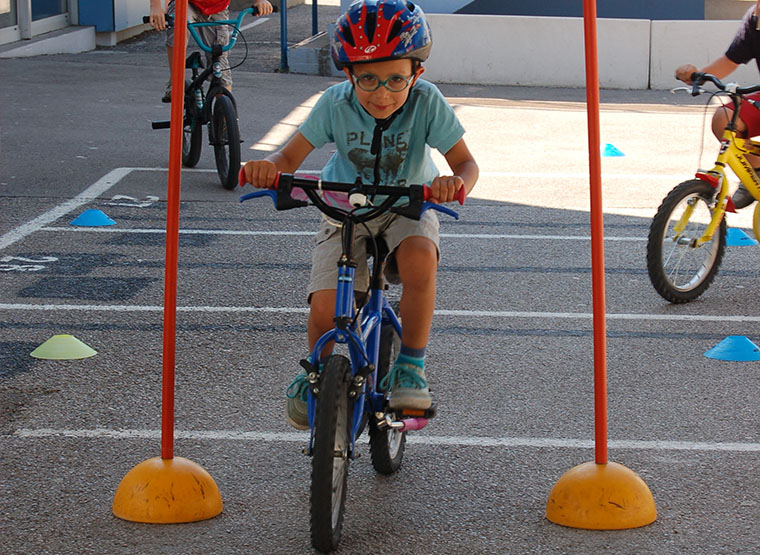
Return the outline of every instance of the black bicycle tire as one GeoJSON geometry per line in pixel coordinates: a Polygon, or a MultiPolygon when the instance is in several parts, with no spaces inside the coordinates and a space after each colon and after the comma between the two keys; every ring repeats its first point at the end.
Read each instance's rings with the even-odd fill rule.
{"type": "MultiPolygon", "coordinates": [[[[374,419],[370,418],[369,437],[371,459],[373,466],[378,473],[386,475],[394,474],[402,465],[406,442],[406,432],[395,430],[382,430],[377,427],[374,419]]],[[[397,354],[400,348],[400,338],[392,324],[386,324],[382,326],[378,360],[377,377],[378,389],[381,380],[386,376],[395,360],[397,354]]]]}
{"type": "Polygon", "coordinates": [[[312,466],[310,506],[311,538],[313,547],[322,552],[330,552],[336,548],[340,539],[344,514],[351,441],[351,432],[353,403],[349,401],[349,386],[351,379],[351,371],[350,362],[344,356],[335,355],[330,357],[326,363],[319,382],[314,425],[314,436],[312,448],[312,466]],[[343,454],[339,457],[334,456],[339,449],[343,454]],[[342,459],[343,464],[336,463],[337,459],[342,459]]]}
{"type": "Polygon", "coordinates": [[[241,155],[240,150],[240,135],[237,114],[232,100],[227,95],[219,95],[214,102],[212,122],[214,129],[214,152],[217,170],[222,185],[225,189],[232,190],[237,186],[241,155]],[[222,123],[228,132],[224,133],[221,127],[222,123]]]}
{"type": "Polygon", "coordinates": [[[664,235],[673,212],[680,203],[687,197],[696,194],[703,198],[707,204],[715,195],[717,190],[709,183],[699,179],[692,179],[684,182],[675,187],[665,198],[659,207],[650,227],[647,245],[647,268],[651,282],[656,291],[666,300],[675,304],[685,303],[696,299],[708,288],[716,276],[725,252],[727,226],[724,217],[712,241],[717,241],[717,251],[713,257],[710,266],[699,280],[691,287],[687,289],[675,288],[668,277],[662,261],[664,235]]]}
{"type": "Polygon", "coordinates": [[[203,123],[200,111],[195,104],[195,99],[187,96],[187,91],[190,85],[190,81],[186,79],[185,84],[186,95],[185,100],[185,111],[183,123],[183,135],[182,162],[183,166],[192,168],[196,166],[200,158],[202,147],[202,135],[203,123]],[[192,130],[188,133],[184,128],[189,125],[192,130]]]}

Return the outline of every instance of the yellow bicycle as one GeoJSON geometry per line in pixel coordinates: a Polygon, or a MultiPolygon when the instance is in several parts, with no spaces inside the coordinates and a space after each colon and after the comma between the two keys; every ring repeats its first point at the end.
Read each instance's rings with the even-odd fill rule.
{"type": "MultiPolygon", "coordinates": [[[[760,142],[737,136],[737,125],[740,104],[747,101],[760,110],[760,103],[748,98],[749,94],[760,91],[760,85],[744,87],[723,83],[713,75],[695,72],[692,76],[692,96],[706,92],[701,86],[709,80],[724,94],[730,96],[734,106],[733,116],[724,129],[715,165],[709,170],[698,170],[694,178],[677,185],[663,200],[651,224],[647,246],[647,266],[650,279],[656,291],[665,299],[672,303],[684,303],[696,299],[709,287],[716,275],[725,251],[727,228],[724,216],[726,212],[736,212],[729,191],[729,181],[725,170],[729,167],[754,197],[760,200],[760,178],[747,159],[747,155],[760,155],[760,142]]],[[[753,219],[754,234],[760,241],[760,202],[755,208],[753,219]]]]}

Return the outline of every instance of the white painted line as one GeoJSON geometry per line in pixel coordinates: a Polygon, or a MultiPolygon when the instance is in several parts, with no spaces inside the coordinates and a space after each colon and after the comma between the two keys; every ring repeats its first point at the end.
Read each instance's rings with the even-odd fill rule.
{"type": "Polygon", "coordinates": [[[265,17],[258,18],[252,22],[245,25],[239,28],[241,32],[254,27],[262,24],[270,20],[270,18],[265,16],[265,17]]]}
{"type": "MultiPolygon", "coordinates": [[[[37,311],[73,311],[96,312],[163,312],[164,307],[157,305],[90,305],[56,304],[35,305],[31,304],[0,304],[0,310],[37,311]]],[[[287,314],[308,313],[308,307],[229,307],[207,306],[177,306],[176,311],[190,313],[194,312],[217,313],[282,313],[287,314]]]]}
{"type": "MultiPolygon", "coordinates": [[[[409,443],[433,446],[443,445],[462,447],[484,447],[576,448],[589,449],[594,447],[594,441],[568,438],[493,437],[473,436],[432,436],[411,434],[406,437],[409,443]]],[[[760,443],[724,442],[704,442],[645,440],[608,440],[608,447],[620,449],[674,451],[731,452],[760,452],[760,443]]],[[[30,439],[51,438],[95,439],[157,439],[161,437],[160,430],[144,430],[129,429],[114,430],[102,428],[83,430],[42,428],[38,429],[23,428],[15,431],[13,437],[30,439]]],[[[307,442],[309,436],[308,432],[290,432],[286,433],[242,431],[234,430],[186,431],[174,430],[175,439],[223,441],[307,442]]]]}
{"type": "MultiPolygon", "coordinates": [[[[106,312],[161,312],[165,309],[159,305],[99,305],[0,303],[0,310],[15,311],[40,311],[44,312],[63,311],[106,312]]],[[[730,323],[760,323],[760,316],[730,315],[657,314],[610,313],[605,315],[606,320],[635,321],[725,322],[730,323]]],[[[574,319],[589,320],[593,318],[593,313],[497,311],[456,310],[438,309],[433,314],[442,317],[464,317],[510,319],[574,319]]],[[[240,306],[179,306],[175,309],[179,312],[196,313],[264,313],[303,314],[308,313],[308,307],[262,307],[240,306]]]]}
{"type": "Polygon", "coordinates": [[[68,200],[30,221],[14,229],[0,237],[0,250],[5,248],[42,228],[47,224],[64,216],[76,209],[90,202],[117,183],[133,170],[130,168],[116,168],[104,176],[72,199],[68,200]]]}
{"type": "MultiPolygon", "coordinates": [[[[259,231],[237,230],[186,230],[180,229],[178,234],[185,235],[228,235],[251,236],[313,236],[316,231],[259,231]]],[[[43,227],[39,231],[68,232],[103,233],[123,233],[146,234],[165,234],[167,230],[156,228],[138,228],[124,229],[100,227],[43,227]]]]}
{"type": "MultiPolygon", "coordinates": [[[[496,239],[511,240],[519,240],[576,241],[590,242],[591,236],[553,235],[488,234],[441,233],[439,237],[458,239],[481,239],[492,240],[496,239]]],[[[241,236],[313,236],[315,231],[252,231],[248,230],[180,229],[178,233],[186,235],[218,235],[241,236]]],[[[40,228],[40,231],[94,233],[107,233],[164,234],[166,229],[154,228],[126,228],[100,227],[61,227],[52,226],[40,228]]],[[[604,236],[605,241],[622,242],[646,242],[648,237],[613,236],[604,236]]]]}

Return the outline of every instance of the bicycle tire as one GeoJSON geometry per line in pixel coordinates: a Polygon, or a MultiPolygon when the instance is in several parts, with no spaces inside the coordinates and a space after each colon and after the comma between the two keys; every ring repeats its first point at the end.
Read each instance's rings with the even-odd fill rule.
{"type": "Polygon", "coordinates": [[[202,147],[202,134],[203,124],[200,112],[195,103],[195,99],[187,94],[190,85],[190,81],[186,79],[185,84],[186,97],[185,95],[185,112],[183,120],[182,164],[186,167],[195,167],[200,158],[202,147]]]}
{"type": "MultiPolygon", "coordinates": [[[[378,473],[386,475],[392,474],[398,470],[402,464],[406,441],[406,432],[393,429],[380,430],[377,426],[374,419],[370,419],[369,436],[370,449],[372,465],[378,473]]],[[[377,382],[379,387],[380,382],[388,373],[400,349],[401,340],[392,324],[384,324],[381,329],[377,374],[377,382]]]]}
{"type": "Polygon", "coordinates": [[[222,186],[230,191],[236,187],[241,158],[240,147],[240,135],[237,114],[232,100],[227,95],[220,95],[214,101],[212,122],[214,133],[213,144],[217,170],[222,186]]]}
{"type": "Polygon", "coordinates": [[[651,223],[647,246],[647,266],[650,279],[656,291],[666,300],[674,304],[688,302],[697,298],[709,287],[716,275],[725,251],[727,227],[724,217],[710,241],[698,247],[694,247],[694,241],[702,236],[712,217],[716,190],[709,182],[693,179],[679,184],[665,197],[651,223]],[[685,226],[682,232],[675,234],[672,227],[681,220],[687,207],[691,207],[691,213],[687,221],[681,223],[685,226]]]}
{"type": "Polygon", "coordinates": [[[344,356],[334,355],[329,358],[321,375],[315,415],[312,455],[311,497],[310,501],[311,537],[313,547],[322,552],[333,551],[339,543],[344,515],[348,470],[353,403],[349,401],[349,385],[352,377],[350,363],[344,356]]]}

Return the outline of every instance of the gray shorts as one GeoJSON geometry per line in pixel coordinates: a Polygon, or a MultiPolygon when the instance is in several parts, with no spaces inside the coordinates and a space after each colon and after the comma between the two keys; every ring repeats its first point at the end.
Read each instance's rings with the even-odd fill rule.
{"type": "MultiPolygon", "coordinates": [[[[225,46],[229,42],[231,31],[231,27],[227,25],[222,25],[218,26],[197,28],[202,39],[208,45],[220,44],[225,46]]],[[[188,2],[187,11],[187,18],[189,23],[225,20],[229,20],[229,8],[208,16],[203,14],[188,2]]],[[[224,86],[228,88],[232,88],[232,81],[230,67],[228,59],[228,52],[223,52],[220,58],[220,62],[222,66],[222,75],[221,79],[224,86]]],[[[168,27],[167,31],[165,45],[172,48],[174,42],[174,27],[168,27]]],[[[171,0],[167,7],[167,12],[173,16],[175,12],[175,1],[171,0]]],[[[188,30],[187,35],[187,39],[190,44],[194,42],[188,30]]],[[[211,55],[204,52],[208,63],[211,64],[211,55]]]]}
{"type": "MultiPolygon", "coordinates": [[[[383,237],[388,247],[389,253],[385,270],[385,277],[392,283],[400,283],[395,257],[395,250],[404,239],[413,236],[421,236],[433,240],[440,255],[439,242],[439,221],[433,211],[426,211],[419,221],[388,213],[367,223],[372,235],[383,237]]],[[[342,252],[341,235],[341,228],[331,220],[323,219],[318,232],[315,237],[315,247],[312,254],[311,276],[308,291],[308,299],[314,291],[336,289],[338,272],[337,263],[342,252]]],[[[369,273],[366,254],[367,250],[366,241],[368,234],[364,226],[357,225],[354,247],[354,257],[357,262],[355,278],[355,291],[366,290],[369,284],[369,273]]]]}

